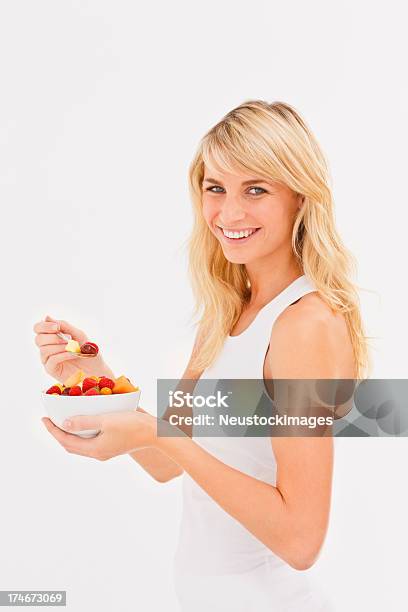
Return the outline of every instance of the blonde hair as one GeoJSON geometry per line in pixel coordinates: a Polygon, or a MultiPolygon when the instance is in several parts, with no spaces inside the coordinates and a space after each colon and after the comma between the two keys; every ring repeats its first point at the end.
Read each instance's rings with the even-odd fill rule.
{"type": "Polygon", "coordinates": [[[306,124],[293,107],[281,102],[268,103],[260,100],[249,100],[232,110],[203,136],[189,170],[189,187],[194,209],[194,225],[188,246],[189,254],[189,270],[196,303],[193,315],[200,313],[201,344],[193,356],[192,367],[199,371],[206,369],[214,362],[230,332],[238,320],[251,293],[245,265],[232,263],[227,260],[218,241],[210,230],[202,214],[202,184],[205,166],[234,173],[238,167],[284,184],[305,198],[293,225],[292,242],[293,252],[305,274],[311,279],[320,295],[332,309],[344,315],[352,342],[357,378],[363,378],[370,368],[370,359],[361,317],[358,292],[350,277],[355,268],[355,260],[343,244],[336,230],[333,211],[333,200],[327,163],[317,141],[306,124]]]}

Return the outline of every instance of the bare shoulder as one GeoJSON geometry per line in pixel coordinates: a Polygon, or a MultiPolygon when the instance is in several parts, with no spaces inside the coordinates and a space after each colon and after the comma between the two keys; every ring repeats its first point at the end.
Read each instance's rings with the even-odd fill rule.
{"type": "Polygon", "coordinates": [[[312,292],[302,297],[295,303],[288,307],[280,314],[275,323],[274,330],[283,330],[288,333],[289,328],[295,328],[297,333],[301,332],[308,333],[316,329],[316,327],[327,328],[333,330],[342,328],[345,324],[344,318],[341,314],[334,311],[331,308],[317,292],[312,292]]]}
{"type": "Polygon", "coordinates": [[[288,307],[279,315],[271,331],[270,346],[265,364],[266,375],[271,378],[352,378],[354,374],[354,360],[351,342],[345,318],[341,313],[334,311],[316,291],[302,297],[299,301],[288,307]]]}

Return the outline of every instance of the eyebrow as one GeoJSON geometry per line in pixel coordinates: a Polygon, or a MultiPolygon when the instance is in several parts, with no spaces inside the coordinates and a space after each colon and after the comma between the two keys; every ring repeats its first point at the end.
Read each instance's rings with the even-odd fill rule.
{"type": "MultiPolygon", "coordinates": [[[[259,178],[253,178],[248,180],[241,183],[243,185],[247,185],[255,183],[264,183],[271,184],[270,182],[265,179],[259,178]]],[[[218,185],[221,184],[221,181],[218,181],[213,178],[209,177],[203,179],[203,182],[213,183],[218,185]]]]}

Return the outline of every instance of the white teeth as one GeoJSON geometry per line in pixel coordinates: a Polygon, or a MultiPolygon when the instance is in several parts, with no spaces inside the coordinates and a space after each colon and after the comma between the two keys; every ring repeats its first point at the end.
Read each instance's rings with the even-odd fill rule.
{"type": "Polygon", "coordinates": [[[240,232],[235,232],[227,230],[223,228],[222,229],[223,233],[226,237],[234,239],[238,239],[240,238],[247,237],[256,231],[256,230],[249,229],[245,230],[241,230],[240,232]]]}

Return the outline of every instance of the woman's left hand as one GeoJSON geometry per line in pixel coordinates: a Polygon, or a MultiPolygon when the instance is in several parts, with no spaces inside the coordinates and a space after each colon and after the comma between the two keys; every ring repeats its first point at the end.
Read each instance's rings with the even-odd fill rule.
{"type": "Polygon", "coordinates": [[[156,439],[156,418],[148,413],[136,410],[126,412],[110,413],[90,416],[80,415],[71,417],[68,422],[63,422],[63,427],[73,432],[89,429],[101,430],[94,438],[82,438],[76,435],[66,432],[54,425],[48,417],[43,417],[42,421],[48,430],[61,445],[70,453],[82,455],[103,461],[122,454],[126,454],[134,450],[145,447],[154,446],[156,439]]]}

